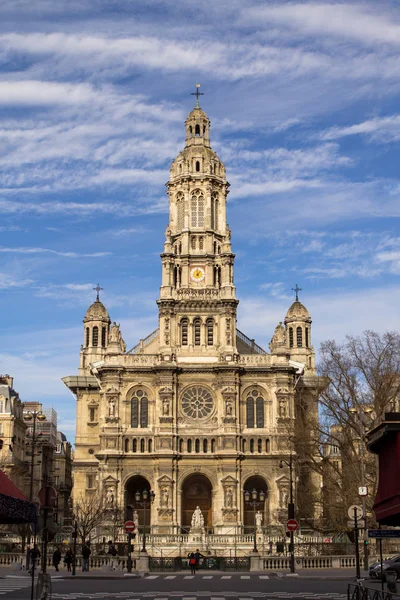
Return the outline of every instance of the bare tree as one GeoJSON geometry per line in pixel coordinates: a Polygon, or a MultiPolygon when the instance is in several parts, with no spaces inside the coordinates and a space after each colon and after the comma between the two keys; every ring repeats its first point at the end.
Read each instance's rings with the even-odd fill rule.
{"type": "Polygon", "coordinates": [[[318,373],[328,384],[318,395],[319,405],[319,418],[306,410],[302,410],[294,442],[297,454],[303,457],[303,468],[311,469],[322,478],[323,485],[319,500],[322,528],[332,531],[344,531],[347,527],[347,508],[352,504],[359,503],[358,490],[361,480],[361,473],[364,468],[365,482],[369,488],[367,507],[371,512],[376,484],[377,469],[375,457],[367,452],[365,447],[364,430],[370,426],[372,418],[378,418],[386,411],[398,409],[400,390],[400,334],[395,332],[380,334],[367,330],[360,337],[348,336],[343,344],[330,340],[322,343],[318,373]],[[309,420],[306,427],[313,433],[306,440],[302,434],[305,420],[309,420]]]}
{"type": "Polygon", "coordinates": [[[102,523],[105,517],[105,505],[103,496],[97,493],[93,493],[85,496],[81,495],[77,500],[74,505],[73,513],[77,526],[78,537],[80,538],[83,546],[89,539],[91,535],[102,523]]]}

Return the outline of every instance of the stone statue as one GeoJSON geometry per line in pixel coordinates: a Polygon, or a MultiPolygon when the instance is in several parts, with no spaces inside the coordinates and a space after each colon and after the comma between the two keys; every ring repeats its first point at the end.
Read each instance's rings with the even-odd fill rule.
{"type": "Polygon", "coordinates": [[[163,404],[163,414],[164,416],[168,416],[169,414],[169,401],[166,399],[164,399],[163,404]]]}
{"type": "Polygon", "coordinates": [[[132,519],[135,525],[135,531],[138,532],[139,526],[139,517],[137,512],[136,509],[133,513],[133,517],[132,519]]]}
{"type": "Polygon", "coordinates": [[[286,417],[287,415],[287,405],[286,400],[281,399],[279,403],[279,416],[282,417],[286,417]]]}
{"type": "Polygon", "coordinates": [[[233,506],[233,493],[231,488],[228,488],[226,492],[226,507],[228,508],[232,508],[233,506]]]}
{"type": "Polygon", "coordinates": [[[191,523],[191,528],[197,530],[202,529],[204,526],[204,517],[199,506],[197,506],[192,516],[191,523]]]}
{"type": "Polygon", "coordinates": [[[261,529],[263,518],[261,511],[257,511],[255,517],[256,529],[259,530],[261,529]]]}
{"type": "Polygon", "coordinates": [[[285,329],[281,322],[279,322],[279,323],[275,329],[274,333],[269,345],[270,350],[273,351],[276,346],[280,345],[284,345],[286,342],[286,336],[285,329]]]}
{"type": "Polygon", "coordinates": [[[118,342],[120,337],[120,332],[119,325],[114,321],[111,326],[109,336],[109,342],[112,343],[118,342]]]}
{"type": "Polygon", "coordinates": [[[282,508],[286,508],[288,504],[288,491],[285,489],[283,489],[281,493],[281,506],[282,508]]]}
{"type": "Polygon", "coordinates": [[[114,502],[114,492],[113,488],[109,487],[106,492],[106,505],[110,507],[111,506],[113,506],[114,502]]]}
{"type": "Polygon", "coordinates": [[[169,493],[167,488],[165,486],[161,491],[161,506],[164,507],[168,507],[169,501],[169,493]]]}
{"type": "Polygon", "coordinates": [[[227,416],[231,416],[232,414],[232,404],[228,401],[226,405],[226,414],[227,416]]]}
{"type": "Polygon", "coordinates": [[[115,416],[115,399],[113,398],[112,397],[109,401],[109,416],[111,417],[115,416]]]}

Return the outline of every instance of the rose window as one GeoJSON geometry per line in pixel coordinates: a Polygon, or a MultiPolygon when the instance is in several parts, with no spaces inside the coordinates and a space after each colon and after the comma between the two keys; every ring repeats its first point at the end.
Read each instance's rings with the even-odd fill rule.
{"type": "Polygon", "coordinates": [[[196,419],[200,419],[209,416],[213,409],[213,399],[210,393],[207,389],[200,387],[192,387],[185,391],[182,397],[182,408],[184,413],[189,417],[196,419]]]}

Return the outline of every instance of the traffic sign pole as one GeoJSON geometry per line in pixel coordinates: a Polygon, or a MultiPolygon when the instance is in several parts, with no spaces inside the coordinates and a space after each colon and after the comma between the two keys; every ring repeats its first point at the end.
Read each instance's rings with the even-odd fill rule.
{"type": "Polygon", "coordinates": [[[132,535],[136,527],[134,522],[130,520],[126,521],[124,526],[126,531],[128,535],[128,548],[127,569],[127,573],[131,573],[133,564],[131,556],[131,543],[132,535]]]}
{"type": "Polygon", "coordinates": [[[360,577],[360,559],[359,555],[358,536],[358,523],[357,514],[358,514],[356,505],[353,509],[354,511],[354,522],[355,542],[356,564],[356,577],[359,581],[360,577]]]}

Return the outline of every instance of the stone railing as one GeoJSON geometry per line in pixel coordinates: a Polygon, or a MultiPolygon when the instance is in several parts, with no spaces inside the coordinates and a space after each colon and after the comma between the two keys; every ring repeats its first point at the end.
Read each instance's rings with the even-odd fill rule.
{"type": "Polygon", "coordinates": [[[243,354],[238,357],[237,363],[251,366],[262,365],[272,365],[271,355],[267,354],[243,354]]]}
{"type": "MultiPolygon", "coordinates": [[[[356,568],[356,560],[354,556],[321,556],[317,557],[295,557],[295,565],[296,569],[317,569],[356,568]]],[[[290,569],[290,559],[289,555],[284,557],[272,557],[264,558],[264,569],[273,571],[286,570],[290,569]]]]}
{"type": "MultiPolygon", "coordinates": [[[[101,569],[114,568],[118,570],[123,570],[126,568],[127,558],[119,556],[111,557],[107,555],[90,556],[89,568],[96,569],[101,569]]],[[[20,569],[24,567],[26,562],[26,555],[21,553],[0,553],[0,567],[12,567],[16,569],[20,569]]],[[[82,558],[79,554],[76,558],[76,569],[80,569],[82,566],[82,558]]],[[[48,567],[52,567],[52,558],[51,553],[48,554],[46,563],[48,567]]],[[[136,559],[132,555],[133,564],[133,568],[135,568],[136,559]]],[[[61,566],[64,567],[63,558],[62,556],[61,566]]]]}
{"type": "Polygon", "coordinates": [[[124,367],[137,366],[152,366],[161,364],[161,359],[160,355],[156,354],[127,354],[123,355],[105,355],[104,360],[106,366],[120,366],[124,367]]]}

